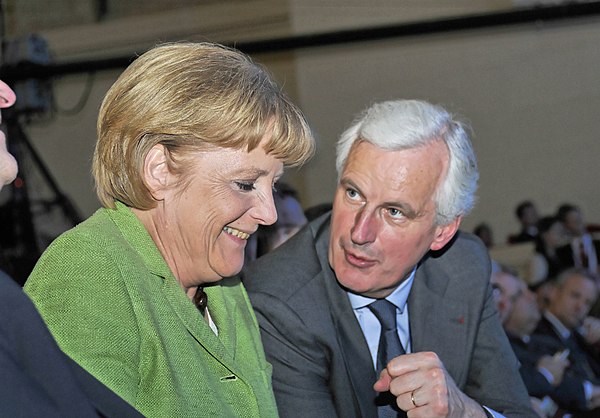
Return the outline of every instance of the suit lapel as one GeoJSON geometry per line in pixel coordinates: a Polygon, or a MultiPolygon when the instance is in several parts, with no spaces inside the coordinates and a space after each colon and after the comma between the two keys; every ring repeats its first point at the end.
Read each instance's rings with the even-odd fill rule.
{"type": "MultiPolygon", "coordinates": [[[[221,340],[210,328],[207,322],[203,319],[195,306],[182,291],[175,279],[167,277],[164,281],[163,290],[163,294],[174,312],[190,333],[202,347],[218,359],[232,371],[232,357],[221,340]]],[[[212,315],[216,318],[223,315],[216,308],[208,307],[212,315]]],[[[211,295],[208,291],[209,297],[209,307],[211,295]]],[[[218,327],[220,325],[215,321],[218,327]]]]}
{"type": "Polygon", "coordinates": [[[459,385],[466,381],[463,371],[469,369],[461,366],[465,358],[463,350],[467,346],[468,338],[467,331],[473,318],[468,313],[468,308],[463,301],[450,299],[444,293],[449,279],[439,270],[433,277],[426,265],[427,259],[418,268],[408,302],[412,352],[435,351],[447,369],[459,385]]]}
{"type": "Polygon", "coordinates": [[[238,308],[235,299],[228,300],[225,304],[225,297],[221,286],[213,286],[204,288],[207,293],[209,302],[209,312],[219,331],[219,339],[227,351],[235,357],[235,349],[237,342],[236,324],[234,323],[235,313],[238,308]],[[211,305],[211,299],[213,302],[211,305]]]}
{"type": "Polygon", "coordinates": [[[226,309],[236,310],[235,306],[225,307],[223,292],[218,285],[206,290],[209,297],[209,306],[211,296],[214,302],[209,309],[218,327],[222,327],[221,338],[217,337],[204,320],[192,302],[185,294],[147,231],[131,210],[120,202],[116,202],[117,210],[108,212],[110,216],[131,246],[143,260],[149,271],[162,281],[161,289],[165,298],[173,311],[191,334],[201,346],[231,371],[237,371],[233,366],[233,358],[235,343],[235,333],[230,330],[236,325],[226,321],[231,321],[232,316],[227,315],[226,309]]]}
{"type": "Polygon", "coordinates": [[[321,266],[321,271],[317,279],[323,282],[330,302],[330,313],[336,331],[338,342],[350,380],[354,397],[356,409],[360,411],[362,417],[377,418],[377,412],[374,401],[376,393],[373,389],[373,385],[376,380],[376,375],[368,346],[351,306],[345,291],[340,287],[334,274],[329,265],[328,258],[329,228],[322,232],[316,244],[317,252],[321,266]],[[372,393],[374,396],[363,396],[367,393],[372,393]]]}

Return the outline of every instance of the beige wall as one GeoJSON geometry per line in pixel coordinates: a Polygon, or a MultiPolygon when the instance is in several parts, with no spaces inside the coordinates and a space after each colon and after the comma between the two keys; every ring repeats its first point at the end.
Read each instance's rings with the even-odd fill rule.
{"type": "Polygon", "coordinates": [[[320,138],[319,154],[306,171],[305,177],[310,193],[305,203],[312,204],[329,199],[334,189],[334,141],[357,112],[371,102],[393,98],[419,98],[442,104],[466,117],[474,130],[474,143],[479,161],[481,176],[478,205],[464,223],[468,230],[481,221],[489,221],[496,234],[496,242],[503,242],[508,233],[517,230],[512,208],[522,199],[532,198],[544,214],[551,212],[563,201],[571,201],[581,205],[588,220],[600,220],[600,199],[596,178],[600,146],[597,120],[600,116],[600,84],[597,79],[600,68],[600,23],[598,19],[551,25],[526,25],[521,27],[402,39],[302,51],[297,54],[298,89],[301,93],[300,101],[320,138]]]}
{"type": "MultiPolygon", "coordinates": [[[[600,21],[596,18],[551,24],[544,24],[390,40],[263,55],[256,57],[268,66],[305,111],[319,139],[319,153],[307,167],[287,176],[299,189],[305,206],[330,200],[335,186],[334,159],[334,142],[356,113],[373,101],[399,97],[424,99],[444,105],[466,117],[474,129],[474,141],[480,164],[481,178],[478,207],[463,223],[467,230],[480,221],[489,221],[496,234],[496,241],[501,242],[517,227],[512,212],[516,203],[523,198],[533,198],[543,213],[552,212],[561,201],[572,201],[581,205],[588,219],[600,222],[600,195],[596,190],[595,172],[600,151],[597,124],[600,106],[600,83],[596,80],[600,66],[600,21]]],[[[211,26],[210,20],[186,19],[189,35],[171,34],[175,38],[220,40],[251,39],[296,33],[353,27],[363,24],[392,23],[423,16],[431,18],[449,10],[433,8],[433,2],[406,2],[412,9],[403,9],[399,2],[379,1],[376,8],[364,8],[364,2],[349,2],[349,8],[341,9],[341,2],[256,0],[236,3],[247,8],[254,28],[243,29],[243,19],[236,21],[236,27],[211,26]],[[263,33],[260,29],[260,10],[272,17],[263,33]]],[[[90,159],[95,139],[95,117],[102,96],[120,71],[97,73],[90,99],[82,113],[74,117],[60,116],[48,124],[27,126],[26,130],[61,186],[86,217],[98,207],[89,176],[90,159]]],[[[148,32],[140,38],[126,21],[78,29],[63,28],[47,31],[52,46],[63,60],[75,57],[109,55],[114,51],[122,53],[130,47],[139,52],[156,42],[163,27],[172,27],[168,14],[152,17],[153,25],[136,24],[148,32]],[[100,38],[108,33],[116,40],[109,49],[100,38]],[[86,35],[74,40],[78,32],[86,35]],[[86,42],[96,46],[85,49],[86,42]]],[[[57,101],[67,108],[74,103],[84,89],[86,77],[68,76],[54,83],[57,101]]],[[[457,1],[451,13],[494,10],[506,3],[499,1],[477,2],[457,1]]],[[[212,14],[222,17],[220,1],[210,5],[212,14]]],[[[227,8],[229,14],[243,9],[227,8]]]]}

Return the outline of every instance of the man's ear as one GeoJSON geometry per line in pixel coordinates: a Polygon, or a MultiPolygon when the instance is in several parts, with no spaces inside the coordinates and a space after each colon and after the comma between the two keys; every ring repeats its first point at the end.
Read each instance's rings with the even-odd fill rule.
{"type": "Polygon", "coordinates": [[[429,249],[436,251],[442,249],[453,237],[457,231],[463,218],[459,216],[450,223],[446,225],[437,227],[435,232],[434,239],[429,249]]]}
{"type": "Polygon", "coordinates": [[[157,200],[163,200],[165,191],[170,182],[172,174],[169,169],[168,165],[167,150],[163,145],[157,144],[150,149],[145,158],[143,168],[144,180],[152,196],[157,200]]]}

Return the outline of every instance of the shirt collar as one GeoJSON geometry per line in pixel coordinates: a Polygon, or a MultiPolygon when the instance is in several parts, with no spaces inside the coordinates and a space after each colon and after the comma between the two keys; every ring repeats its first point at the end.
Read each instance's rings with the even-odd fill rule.
{"type": "Polygon", "coordinates": [[[564,325],[557,317],[547,310],[545,310],[544,314],[546,318],[560,335],[565,340],[569,338],[571,333],[571,331],[566,327],[564,325]]]}
{"type": "MultiPolygon", "coordinates": [[[[407,279],[405,280],[389,295],[385,299],[392,303],[403,313],[406,306],[407,301],[415,276],[416,266],[409,275],[407,279]]],[[[354,310],[363,308],[375,301],[376,299],[371,298],[350,292],[347,292],[351,305],[354,310]]]]}

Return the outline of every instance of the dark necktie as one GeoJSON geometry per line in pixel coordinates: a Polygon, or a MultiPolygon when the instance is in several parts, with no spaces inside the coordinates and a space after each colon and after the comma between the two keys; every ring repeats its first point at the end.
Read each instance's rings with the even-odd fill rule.
{"type": "MultiPolygon", "coordinates": [[[[400,341],[397,330],[396,315],[396,306],[385,299],[380,299],[367,306],[378,319],[381,325],[381,331],[377,356],[377,375],[387,366],[389,360],[406,353],[400,341]]],[[[396,399],[390,392],[386,392],[379,395],[375,400],[378,408],[378,414],[379,418],[398,417],[406,417],[405,413],[397,408],[396,399]]]]}
{"type": "Polygon", "coordinates": [[[381,325],[381,331],[377,356],[377,372],[380,373],[387,365],[390,360],[402,354],[406,353],[400,341],[397,330],[396,315],[396,306],[385,299],[380,299],[367,306],[378,319],[381,325]]]}
{"type": "Polygon", "coordinates": [[[198,287],[196,292],[193,298],[193,301],[196,306],[204,318],[205,316],[208,298],[202,287],[198,287]]]}
{"type": "Polygon", "coordinates": [[[579,255],[580,257],[581,267],[585,269],[589,268],[589,261],[587,253],[586,253],[584,245],[583,240],[580,240],[579,245],[579,250],[580,254],[579,255]]]}

